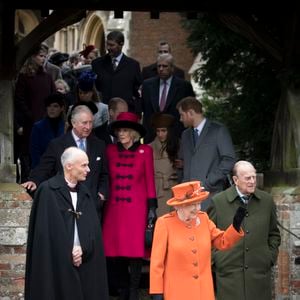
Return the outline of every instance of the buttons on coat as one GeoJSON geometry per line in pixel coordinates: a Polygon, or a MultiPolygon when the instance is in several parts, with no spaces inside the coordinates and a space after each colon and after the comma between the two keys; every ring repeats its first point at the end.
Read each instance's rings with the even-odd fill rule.
{"type": "Polygon", "coordinates": [[[194,280],[195,279],[198,279],[199,277],[199,276],[195,274],[196,275],[193,275],[194,280]]]}
{"type": "Polygon", "coordinates": [[[197,253],[197,249],[193,249],[191,250],[193,254],[196,254],[197,253]]]}

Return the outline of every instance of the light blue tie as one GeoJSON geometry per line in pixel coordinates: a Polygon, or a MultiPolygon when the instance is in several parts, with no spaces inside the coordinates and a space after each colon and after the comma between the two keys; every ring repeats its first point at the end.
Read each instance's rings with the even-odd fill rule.
{"type": "Polygon", "coordinates": [[[84,140],[83,139],[79,139],[79,148],[84,151],[85,151],[85,147],[84,140]]]}

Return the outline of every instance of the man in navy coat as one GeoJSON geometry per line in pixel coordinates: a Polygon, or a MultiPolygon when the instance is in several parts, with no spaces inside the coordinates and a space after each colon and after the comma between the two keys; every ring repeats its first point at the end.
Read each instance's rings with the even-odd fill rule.
{"type": "Polygon", "coordinates": [[[104,142],[96,137],[92,134],[93,122],[93,115],[89,108],[83,104],[73,109],[71,117],[72,129],[65,134],[51,141],[48,146],[46,151],[41,158],[40,162],[30,173],[29,180],[21,185],[30,191],[35,191],[38,185],[58,173],[62,173],[63,170],[60,158],[65,149],[72,146],[81,148],[81,142],[82,142],[89,159],[89,166],[90,170],[85,183],[89,190],[94,200],[99,216],[101,218],[101,212],[104,200],[108,198],[108,179],[107,162],[105,154],[105,146],[104,142]]]}
{"type": "Polygon", "coordinates": [[[118,31],[112,31],[107,36],[106,46],[107,48],[107,54],[92,61],[92,69],[97,74],[96,87],[101,94],[103,103],[108,104],[109,100],[114,97],[119,97],[123,99],[128,103],[129,111],[140,113],[140,97],[139,90],[142,82],[141,71],[139,62],[125,55],[122,51],[124,44],[124,36],[122,32],[118,31]]]}

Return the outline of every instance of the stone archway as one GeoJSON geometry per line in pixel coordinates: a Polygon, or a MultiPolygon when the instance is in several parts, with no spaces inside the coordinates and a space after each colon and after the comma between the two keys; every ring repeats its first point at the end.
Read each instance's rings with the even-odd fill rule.
{"type": "Polygon", "coordinates": [[[35,27],[39,25],[40,21],[34,11],[30,10],[16,10],[15,17],[15,34],[18,40],[22,38],[32,31],[35,27]]]}
{"type": "Polygon", "coordinates": [[[107,18],[107,14],[104,12],[94,11],[96,12],[91,12],[86,18],[84,22],[81,27],[82,32],[79,32],[79,38],[80,42],[79,46],[79,50],[83,49],[87,45],[93,45],[100,50],[100,54],[104,56],[105,50],[105,25],[107,18]]]}

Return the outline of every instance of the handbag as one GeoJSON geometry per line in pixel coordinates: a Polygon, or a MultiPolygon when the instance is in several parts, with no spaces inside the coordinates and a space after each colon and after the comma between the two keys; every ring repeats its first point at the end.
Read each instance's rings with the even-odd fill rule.
{"type": "Polygon", "coordinates": [[[145,234],[145,245],[147,248],[151,248],[152,246],[153,237],[154,229],[154,225],[153,223],[149,223],[146,227],[145,234]]]}

